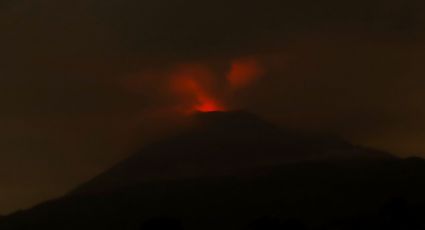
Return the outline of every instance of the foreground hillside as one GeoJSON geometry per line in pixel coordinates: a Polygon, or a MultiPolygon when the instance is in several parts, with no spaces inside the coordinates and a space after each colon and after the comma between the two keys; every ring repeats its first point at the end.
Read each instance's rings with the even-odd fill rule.
{"type": "MultiPolygon", "coordinates": [[[[43,204],[24,212],[17,213],[0,222],[0,230],[47,229],[139,229],[142,222],[152,217],[164,216],[176,218],[182,221],[187,229],[242,229],[255,219],[265,216],[275,216],[283,219],[294,218],[313,226],[336,223],[354,217],[378,213],[381,207],[391,200],[397,198],[402,199],[411,204],[418,205],[425,201],[425,162],[419,159],[345,162],[321,162],[284,165],[275,168],[266,174],[237,177],[220,177],[216,178],[153,182],[108,193],[93,195],[70,196],[43,204]]],[[[425,221],[424,212],[418,214],[425,221]]]]}

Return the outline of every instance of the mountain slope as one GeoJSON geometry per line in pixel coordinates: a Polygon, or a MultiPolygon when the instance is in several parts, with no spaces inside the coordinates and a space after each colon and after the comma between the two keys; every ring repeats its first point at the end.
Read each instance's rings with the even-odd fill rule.
{"type": "MultiPolygon", "coordinates": [[[[204,113],[195,115],[188,129],[181,133],[145,147],[138,153],[90,181],[81,185],[65,197],[41,204],[29,210],[13,214],[0,221],[0,230],[54,229],[59,230],[77,229],[81,230],[104,229],[119,229],[138,230],[143,221],[152,217],[168,216],[180,219],[188,230],[241,229],[248,223],[261,216],[276,216],[284,218],[296,218],[314,226],[337,222],[346,218],[377,213],[383,204],[395,197],[401,197],[416,205],[425,202],[425,160],[418,158],[400,159],[383,152],[352,145],[342,140],[300,133],[275,126],[251,114],[243,112],[228,112],[224,113],[204,113]]],[[[419,218],[425,219],[425,215],[418,213],[419,218]]]]}
{"type": "Polygon", "coordinates": [[[78,188],[73,192],[74,194],[107,192],[121,187],[132,186],[148,181],[233,175],[243,174],[261,168],[265,168],[291,162],[324,158],[354,158],[361,157],[365,158],[382,157],[386,158],[391,156],[387,154],[354,146],[348,143],[338,139],[323,138],[319,136],[310,136],[275,126],[249,113],[239,111],[237,112],[217,112],[196,114],[192,119],[189,128],[180,134],[145,147],[138,153],[78,188]]]}

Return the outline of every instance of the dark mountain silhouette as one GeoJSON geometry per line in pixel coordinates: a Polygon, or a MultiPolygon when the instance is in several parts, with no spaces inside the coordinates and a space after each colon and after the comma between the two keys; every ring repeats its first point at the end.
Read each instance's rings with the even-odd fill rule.
{"type": "Polygon", "coordinates": [[[184,229],[183,225],[180,221],[172,218],[158,217],[157,218],[153,218],[148,220],[143,223],[142,222],[141,229],[144,230],[182,230],[184,229]]]}
{"type": "Polygon", "coordinates": [[[342,140],[304,134],[278,127],[261,119],[254,115],[246,112],[238,111],[236,112],[222,112],[200,113],[195,115],[189,128],[184,132],[156,143],[147,146],[138,153],[99,176],[77,188],[73,193],[92,193],[109,191],[121,187],[130,186],[152,180],[165,180],[213,176],[237,175],[286,163],[309,160],[315,160],[327,158],[390,158],[390,154],[354,146],[342,140]]]}
{"type": "Polygon", "coordinates": [[[369,229],[364,226],[382,226],[400,222],[400,226],[423,226],[419,223],[405,224],[410,221],[425,220],[425,213],[420,211],[425,198],[425,161],[419,158],[400,159],[385,153],[352,145],[343,140],[303,134],[274,126],[246,112],[197,114],[190,130],[145,147],[141,152],[79,187],[65,197],[41,204],[29,210],[13,214],[0,221],[0,230],[57,229],[126,229],[130,230],[147,229],[302,229],[325,227],[321,229],[369,229]],[[397,196],[414,206],[385,205],[397,196]],[[414,210],[408,217],[401,217],[397,209],[414,210]],[[363,224],[363,228],[354,227],[359,223],[363,224]]]}

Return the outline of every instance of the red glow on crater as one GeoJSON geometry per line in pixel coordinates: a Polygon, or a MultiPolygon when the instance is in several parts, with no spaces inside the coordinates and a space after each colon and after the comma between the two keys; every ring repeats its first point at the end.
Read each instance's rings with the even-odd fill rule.
{"type": "Polygon", "coordinates": [[[195,106],[195,110],[201,112],[209,112],[220,111],[224,111],[225,109],[215,101],[213,100],[203,100],[199,105],[195,106]]]}
{"type": "Polygon", "coordinates": [[[256,58],[241,58],[233,60],[226,60],[225,62],[230,68],[225,70],[217,68],[213,65],[206,63],[193,63],[178,65],[174,66],[166,75],[169,79],[170,84],[173,92],[172,97],[176,110],[183,113],[188,114],[195,112],[203,112],[226,111],[228,104],[223,102],[225,98],[227,103],[235,92],[248,87],[255,83],[260,76],[264,74],[264,70],[256,58]]]}
{"type": "Polygon", "coordinates": [[[212,73],[205,67],[198,65],[186,65],[179,68],[172,76],[173,80],[172,82],[172,86],[177,94],[184,102],[182,106],[183,110],[188,113],[197,112],[205,112],[224,111],[225,108],[218,98],[217,99],[208,86],[215,79],[212,73]]]}

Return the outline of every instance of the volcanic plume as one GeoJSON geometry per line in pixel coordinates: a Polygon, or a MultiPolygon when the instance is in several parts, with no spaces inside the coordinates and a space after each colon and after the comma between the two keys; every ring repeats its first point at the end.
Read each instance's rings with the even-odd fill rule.
{"type": "Polygon", "coordinates": [[[197,111],[204,112],[221,111],[225,110],[225,106],[223,104],[212,91],[207,85],[211,84],[215,77],[212,73],[206,66],[198,65],[186,65],[178,67],[176,71],[172,73],[171,78],[171,86],[173,90],[177,95],[183,99],[183,112],[192,112],[197,111]]]}
{"type": "Polygon", "coordinates": [[[244,58],[242,59],[238,59],[233,61],[231,65],[231,69],[227,75],[227,79],[232,89],[245,88],[254,83],[257,78],[264,74],[264,71],[257,60],[254,58],[244,58]]]}
{"type": "Polygon", "coordinates": [[[231,95],[234,91],[244,89],[254,83],[264,72],[258,61],[254,58],[240,58],[226,62],[227,68],[223,71],[219,71],[208,64],[189,64],[179,65],[172,70],[168,77],[170,82],[171,90],[175,96],[181,99],[177,106],[179,111],[186,113],[199,112],[204,112],[225,111],[230,109],[226,99],[231,95]]]}

